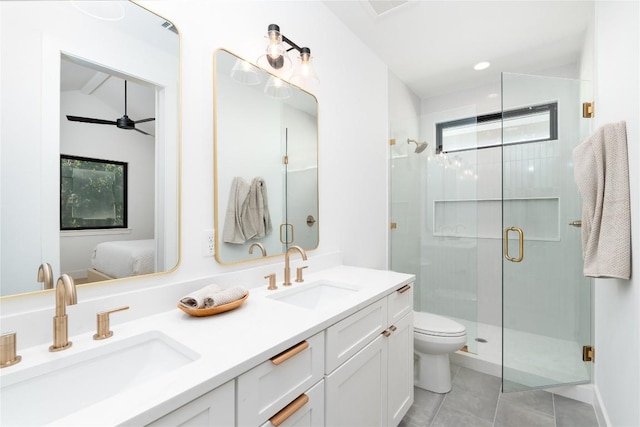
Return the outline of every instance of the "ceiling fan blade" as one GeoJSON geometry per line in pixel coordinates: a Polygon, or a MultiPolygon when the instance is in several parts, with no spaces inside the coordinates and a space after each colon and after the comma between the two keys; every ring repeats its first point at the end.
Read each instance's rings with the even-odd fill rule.
{"type": "Polygon", "coordinates": [[[146,132],[136,128],[133,128],[133,130],[137,130],[136,131],[149,136],[154,136],[146,132]]]}
{"type": "Polygon", "coordinates": [[[134,121],[134,123],[142,123],[146,122],[153,121],[156,119],[154,118],[148,118],[146,119],[145,119],[134,121]]]}
{"type": "Polygon", "coordinates": [[[96,124],[104,124],[115,125],[118,124],[114,121],[105,120],[101,119],[90,118],[75,116],[66,115],[67,119],[70,121],[89,123],[96,124]]]}

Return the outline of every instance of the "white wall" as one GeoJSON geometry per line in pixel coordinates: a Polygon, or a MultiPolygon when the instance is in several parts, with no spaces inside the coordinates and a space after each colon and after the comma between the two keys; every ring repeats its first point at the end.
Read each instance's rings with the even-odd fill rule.
{"type": "Polygon", "coordinates": [[[611,279],[595,279],[595,347],[596,351],[595,382],[610,425],[617,426],[640,426],[640,313],[640,205],[640,63],[640,3],[633,1],[597,1],[595,8],[596,107],[595,118],[597,125],[625,120],[627,125],[627,136],[630,170],[633,257],[632,266],[632,277],[630,281],[611,279]]]}
{"type": "Polygon", "coordinates": [[[212,55],[217,48],[224,47],[244,58],[256,58],[263,53],[266,28],[271,23],[278,23],[283,33],[297,43],[310,46],[315,57],[314,64],[321,82],[316,94],[319,102],[319,127],[320,245],[310,256],[342,250],[345,263],[383,269],[386,265],[387,177],[386,170],[387,88],[386,66],[365,46],[320,2],[291,2],[173,1],[157,2],[140,2],[172,21],[181,33],[182,41],[183,98],[182,121],[183,136],[182,205],[182,263],[175,273],[161,280],[185,280],[245,268],[246,266],[221,266],[201,254],[202,229],[213,228],[212,107],[212,55]],[[313,20],[300,18],[313,15],[313,20]]]}

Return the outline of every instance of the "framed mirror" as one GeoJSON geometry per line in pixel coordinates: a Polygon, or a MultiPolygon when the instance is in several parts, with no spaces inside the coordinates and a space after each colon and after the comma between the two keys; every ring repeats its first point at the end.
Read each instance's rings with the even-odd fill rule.
{"type": "Polygon", "coordinates": [[[219,263],[230,264],[283,254],[290,245],[297,245],[307,250],[317,248],[319,235],[318,206],[318,147],[317,100],[313,95],[270,74],[228,51],[221,49],[214,53],[214,146],[215,192],[214,196],[215,256],[219,263]]]}
{"type": "Polygon", "coordinates": [[[0,2],[2,56],[1,105],[2,122],[1,159],[0,296],[6,296],[42,290],[44,285],[36,281],[39,264],[50,263],[54,278],[63,273],[70,274],[78,284],[100,281],[106,284],[113,280],[166,272],[175,268],[179,261],[179,152],[180,41],[178,33],[172,23],[130,1],[54,1],[50,2],[0,2]],[[119,170],[127,171],[126,189],[118,178],[119,170]],[[119,220],[123,208],[127,210],[126,221],[119,220]]]}

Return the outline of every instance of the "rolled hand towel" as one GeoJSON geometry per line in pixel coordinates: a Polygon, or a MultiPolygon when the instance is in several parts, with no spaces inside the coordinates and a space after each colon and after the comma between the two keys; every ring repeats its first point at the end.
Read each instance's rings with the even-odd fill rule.
{"type": "Polygon", "coordinates": [[[212,304],[211,295],[222,290],[220,286],[216,284],[212,284],[200,289],[193,292],[180,299],[180,303],[184,306],[188,308],[201,308],[210,307],[211,305],[206,304],[212,304]]]}
{"type": "Polygon", "coordinates": [[[246,295],[247,291],[241,287],[235,287],[227,289],[218,291],[211,294],[206,298],[205,297],[204,308],[209,308],[214,307],[233,302],[242,298],[246,295]]]}

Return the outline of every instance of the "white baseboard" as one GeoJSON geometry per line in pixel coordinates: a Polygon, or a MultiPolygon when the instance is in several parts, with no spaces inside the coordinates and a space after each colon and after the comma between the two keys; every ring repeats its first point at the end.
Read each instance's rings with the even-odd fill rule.
{"type": "Polygon", "coordinates": [[[605,407],[600,396],[599,390],[596,385],[594,388],[594,406],[599,426],[602,427],[609,427],[612,425],[609,418],[605,407]]]}
{"type": "Polygon", "coordinates": [[[579,385],[575,385],[555,387],[546,389],[545,390],[551,393],[555,394],[575,400],[592,405],[594,405],[595,397],[594,384],[581,384],[579,385]]]}

